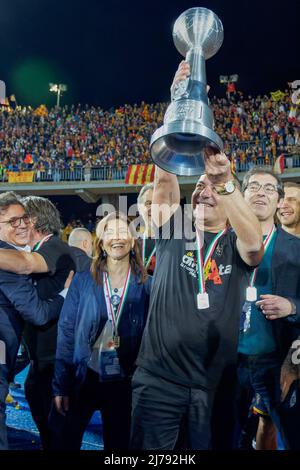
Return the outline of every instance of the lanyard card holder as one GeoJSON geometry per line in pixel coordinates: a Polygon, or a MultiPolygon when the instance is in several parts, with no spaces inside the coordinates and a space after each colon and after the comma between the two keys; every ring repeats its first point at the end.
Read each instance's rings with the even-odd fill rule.
{"type": "Polygon", "coordinates": [[[108,320],[105,325],[101,335],[99,339],[98,371],[100,378],[100,382],[118,380],[122,379],[124,375],[121,368],[117,351],[115,345],[113,328],[112,321],[108,320]]]}
{"type": "Polygon", "coordinates": [[[250,329],[251,323],[251,302],[247,301],[245,301],[242,309],[242,313],[240,319],[240,331],[244,333],[248,333],[246,332],[250,329]]]}

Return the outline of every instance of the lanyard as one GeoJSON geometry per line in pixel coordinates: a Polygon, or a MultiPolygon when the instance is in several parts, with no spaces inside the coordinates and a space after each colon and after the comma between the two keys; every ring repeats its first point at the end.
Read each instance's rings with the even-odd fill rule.
{"type": "Polygon", "coordinates": [[[106,293],[108,296],[110,308],[110,312],[108,312],[108,314],[110,313],[113,324],[113,329],[116,335],[117,330],[123,310],[127,295],[129,287],[131,271],[131,269],[129,266],[127,273],[120,302],[116,311],[115,310],[112,304],[111,299],[112,295],[112,291],[109,279],[108,273],[104,273],[104,282],[106,293]]]}
{"type": "Polygon", "coordinates": [[[200,242],[200,238],[198,230],[196,230],[197,246],[197,252],[198,274],[198,279],[199,293],[203,295],[206,291],[205,284],[205,278],[204,271],[215,249],[220,238],[227,232],[227,227],[223,230],[218,232],[218,233],[213,239],[209,246],[204,262],[203,259],[203,249],[200,242]]]}
{"type": "Polygon", "coordinates": [[[143,264],[147,270],[151,262],[153,256],[156,251],[156,247],[155,245],[146,262],[146,241],[147,239],[145,233],[143,236],[142,253],[142,258],[143,264]]]}
{"type": "MultiPolygon", "coordinates": [[[[263,242],[264,250],[264,255],[263,255],[264,257],[273,239],[276,232],[276,228],[274,224],[273,226],[270,230],[267,236],[263,242]]],[[[250,287],[254,287],[255,282],[257,275],[257,274],[259,267],[258,267],[256,268],[255,268],[250,277],[250,287]]]]}
{"type": "Polygon", "coordinates": [[[36,252],[37,251],[39,250],[42,245],[50,239],[53,235],[54,234],[50,234],[48,235],[47,235],[36,244],[32,251],[36,252]]]}

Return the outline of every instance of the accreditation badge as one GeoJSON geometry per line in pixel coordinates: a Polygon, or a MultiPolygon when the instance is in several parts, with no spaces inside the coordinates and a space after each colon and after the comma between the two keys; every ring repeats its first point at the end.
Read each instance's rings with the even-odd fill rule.
{"type": "Polygon", "coordinates": [[[205,309],[209,308],[209,297],[207,293],[206,292],[204,293],[198,293],[197,296],[197,308],[203,310],[201,309],[205,309]]]}
{"type": "Polygon", "coordinates": [[[256,287],[248,286],[246,290],[246,300],[249,302],[253,302],[257,300],[257,291],[256,287]]]}
{"type": "Polygon", "coordinates": [[[100,356],[100,368],[99,372],[101,381],[117,380],[122,378],[122,373],[117,352],[115,348],[110,349],[101,351],[100,356]]]}

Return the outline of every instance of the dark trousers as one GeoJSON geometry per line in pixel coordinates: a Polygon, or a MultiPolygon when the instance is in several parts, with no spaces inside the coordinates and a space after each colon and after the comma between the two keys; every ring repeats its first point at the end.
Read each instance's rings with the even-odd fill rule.
{"type": "Polygon", "coordinates": [[[8,381],[8,369],[6,365],[2,364],[0,366],[0,450],[7,450],[8,448],[7,434],[6,421],[6,399],[8,392],[9,388],[8,381]]]}
{"type": "Polygon", "coordinates": [[[252,403],[253,407],[258,407],[263,412],[268,414],[271,418],[278,431],[282,433],[282,426],[278,410],[280,403],[280,361],[276,354],[277,353],[271,353],[255,356],[239,355],[238,374],[240,389],[240,393],[247,391],[250,398],[251,394],[254,396],[252,403]]]}
{"type": "Polygon", "coordinates": [[[131,419],[131,383],[130,379],[126,379],[118,381],[104,382],[99,382],[99,375],[88,369],[87,376],[76,397],[70,397],[70,409],[65,418],[60,415],[53,408],[50,414],[49,423],[52,435],[52,444],[51,448],[54,450],[80,450],[84,433],[94,412],[100,409],[102,418],[104,449],[106,451],[114,451],[127,450],[129,447],[130,425],[131,419]]]}
{"type": "Polygon", "coordinates": [[[173,450],[178,440],[180,429],[184,429],[186,436],[187,449],[204,450],[210,448],[210,421],[214,395],[213,391],[205,391],[176,384],[154,375],[142,368],[137,368],[132,380],[132,416],[131,439],[130,447],[134,450],[173,450]]]}
{"type": "Polygon", "coordinates": [[[234,449],[236,420],[235,405],[235,401],[237,385],[237,381],[236,364],[232,364],[225,367],[224,369],[216,391],[212,413],[211,428],[211,446],[212,450],[230,450],[234,449]]]}
{"type": "Polygon", "coordinates": [[[50,433],[48,423],[48,421],[52,403],[52,382],[54,369],[54,365],[50,364],[42,369],[40,370],[33,364],[31,364],[25,383],[25,395],[29,405],[32,416],[40,434],[40,437],[43,450],[46,450],[50,448],[50,433]]]}

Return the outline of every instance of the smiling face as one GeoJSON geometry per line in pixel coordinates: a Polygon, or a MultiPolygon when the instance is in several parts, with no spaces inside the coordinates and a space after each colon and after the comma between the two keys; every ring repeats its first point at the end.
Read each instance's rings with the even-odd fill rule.
{"type": "Polygon", "coordinates": [[[281,203],[277,213],[279,219],[281,224],[287,227],[296,227],[300,222],[300,188],[294,187],[285,187],[284,190],[285,194],[284,199],[281,200],[281,203]]]}
{"type": "Polygon", "coordinates": [[[218,201],[212,184],[209,180],[206,175],[202,175],[197,182],[196,187],[192,195],[192,200],[193,214],[195,218],[196,222],[202,222],[209,227],[216,226],[224,222],[224,227],[225,227],[227,219],[218,201]]]}
{"type": "Polygon", "coordinates": [[[30,235],[30,227],[29,220],[23,219],[19,219],[25,216],[25,211],[23,207],[19,204],[12,204],[4,211],[0,215],[0,238],[1,240],[13,245],[22,247],[27,245],[29,241],[30,235]],[[12,227],[10,222],[17,225],[16,227],[12,227]]]}
{"type": "Polygon", "coordinates": [[[120,260],[127,256],[134,245],[134,240],[130,232],[128,225],[125,220],[119,219],[113,219],[108,221],[102,233],[98,235],[98,229],[97,232],[97,236],[102,239],[102,248],[107,254],[107,256],[115,260],[120,260]]]}
{"type": "Polygon", "coordinates": [[[279,206],[279,196],[277,188],[277,180],[270,174],[265,174],[254,174],[249,179],[247,187],[245,190],[244,195],[245,200],[254,213],[257,217],[259,221],[266,221],[274,218],[276,211],[279,206]]]}

